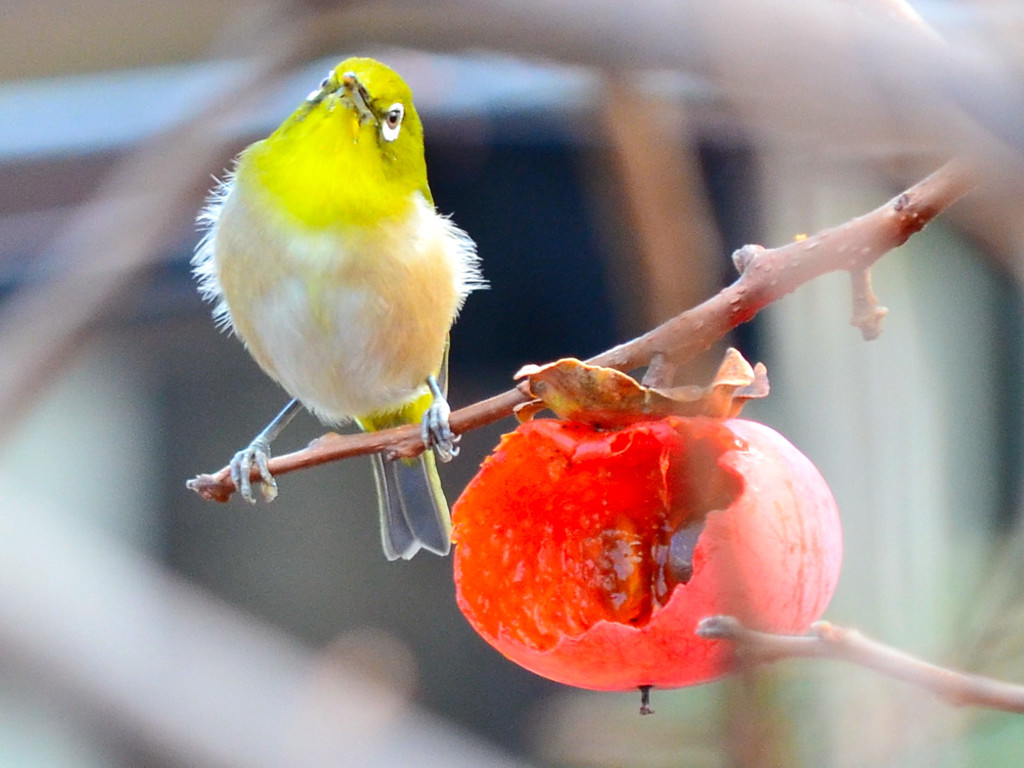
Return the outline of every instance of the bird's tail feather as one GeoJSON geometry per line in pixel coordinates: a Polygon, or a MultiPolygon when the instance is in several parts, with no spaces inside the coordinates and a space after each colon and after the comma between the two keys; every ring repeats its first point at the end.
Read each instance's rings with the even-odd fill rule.
{"type": "Polygon", "coordinates": [[[385,555],[390,560],[411,558],[422,548],[440,555],[447,555],[450,549],[451,533],[450,514],[437,471],[433,452],[427,451],[415,458],[386,461],[380,453],[372,456],[377,488],[382,540],[385,555]]]}

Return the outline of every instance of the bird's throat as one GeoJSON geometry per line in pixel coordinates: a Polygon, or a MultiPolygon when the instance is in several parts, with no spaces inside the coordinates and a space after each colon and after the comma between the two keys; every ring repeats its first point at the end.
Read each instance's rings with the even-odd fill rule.
{"type": "Polygon", "coordinates": [[[343,119],[344,115],[332,120],[310,118],[251,146],[240,158],[235,181],[267,197],[266,204],[279,207],[299,224],[314,229],[364,229],[407,216],[411,209],[413,189],[407,189],[388,172],[387,158],[382,155],[373,126],[343,119]]]}

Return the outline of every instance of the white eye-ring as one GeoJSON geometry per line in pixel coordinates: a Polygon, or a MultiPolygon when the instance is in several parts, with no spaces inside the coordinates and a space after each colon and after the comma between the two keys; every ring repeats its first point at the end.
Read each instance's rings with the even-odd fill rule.
{"type": "Polygon", "coordinates": [[[399,135],[404,114],[404,107],[402,103],[396,102],[389,107],[384,116],[383,122],[381,124],[381,135],[384,140],[390,142],[394,141],[399,135]]]}

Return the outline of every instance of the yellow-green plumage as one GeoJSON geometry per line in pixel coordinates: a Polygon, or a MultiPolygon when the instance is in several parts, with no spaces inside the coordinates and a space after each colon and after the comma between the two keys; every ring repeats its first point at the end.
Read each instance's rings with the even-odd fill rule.
{"type": "MultiPolygon", "coordinates": [[[[234,173],[202,216],[210,228],[194,259],[202,293],[218,302],[217,313],[232,327],[264,370],[327,424],[356,420],[367,430],[420,421],[433,400],[426,387],[427,377],[439,374],[445,355],[448,331],[467,293],[482,284],[472,241],[434,208],[426,177],[422,128],[407,85],[390,69],[372,59],[346,59],[274,133],[241,153],[234,173]]],[[[418,495],[434,501],[428,522],[419,510],[402,509],[413,539],[404,548],[387,534],[403,521],[387,521],[397,511],[382,505],[382,525],[388,557],[409,557],[421,546],[437,551],[448,551],[448,516],[431,455],[411,465],[396,463],[387,474],[415,471],[417,480],[404,482],[430,491],[418,495]]],[[[392,495],[408,496],[397,483],[392,495]]]]}
{"type": "Polygon", "coordinates": [[[332,74],[335,81],[351,70],[382,110],[396,103],[405,105],[399,138],[391,142],[380,141],[378,125],[361,121],[332,94],[312,106],[302,105],[266,139],[249,147],[240,158],[267,192],[276,196],[292,216],[309,226],[356,229],[408,215],[413,193],[420,192],[432,206],[424,157],[423,130],[408,87],[390,68],[370,59],[350,59],[339,64],[332,74]]]}

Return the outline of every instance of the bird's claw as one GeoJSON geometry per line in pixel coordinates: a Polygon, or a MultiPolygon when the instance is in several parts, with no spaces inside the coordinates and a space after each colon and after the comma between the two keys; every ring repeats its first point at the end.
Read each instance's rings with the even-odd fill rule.
{"type": "Polygon", "coordinates": [[[432,403],[424,414],[421,426],[421,436],[425,445],[434,450],[439,460],[446,463],[451,461],[459,452],[459,445],[460,435],[455,434],[452,430],[449,423],[450,407],[443,395],[436,393],[432,403]]]}
{"type": "Polygon", "coordinates": [[[245,448],[236,453],[230,463],[230,470],[231,478],[243,499],[252,504],[256,503],[251,476],[254,465],[259,473],[259,478],[254,483],[259,486],[263,499],[268,502],[273,501],[278,495],[278,484],[269,469],[270,447],[269,441],[261,437],[257,437],[245,448]]]}

